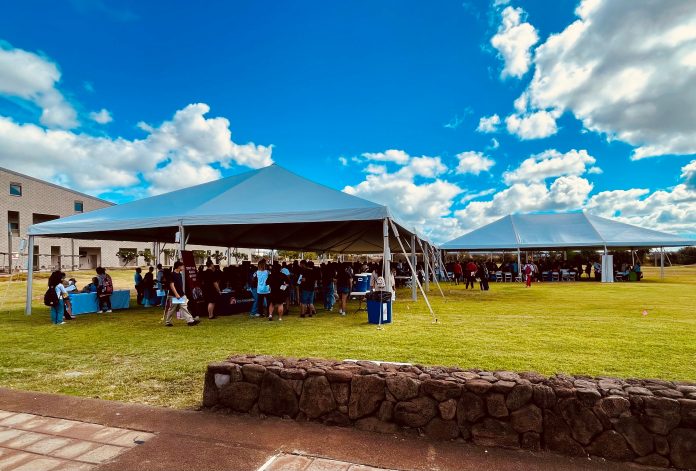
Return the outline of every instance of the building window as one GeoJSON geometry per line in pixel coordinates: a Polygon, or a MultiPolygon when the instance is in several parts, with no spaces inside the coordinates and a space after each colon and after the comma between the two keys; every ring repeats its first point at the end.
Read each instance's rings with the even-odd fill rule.
{"type": "Polygon", "coordinates": [[[84,208],[83,202],[81,201],[75,201],[74,204],[74,211],[77,212],[83,212],[84,208]]]}
{"type": "Polygon", "coordinates": [[[15,196],[22,196],[22,185],[18,183],[10,183],[10,195],[15,196]]]}
{"type": "Polygon", "coordinates": [[[15,211],[8,211],[8,224],[9,232],[15,237],[19,237],[20,227],[20,221],[19,212],[15,211]]]}

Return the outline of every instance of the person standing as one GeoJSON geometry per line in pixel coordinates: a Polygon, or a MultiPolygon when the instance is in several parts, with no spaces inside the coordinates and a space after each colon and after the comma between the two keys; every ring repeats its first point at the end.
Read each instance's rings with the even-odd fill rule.
{"type": "Polygon", "coordinates": [[[268,320],[273,321],[273,314],[276,307],[278,311],[278,320],[282,322],[283,318],[284,304],[287,300],[290,287],[290,278],[281,270],[280,266],[276,264],[273,267],[270,275],[268,279],[268,285],[270,289],[268,315],[268,320]]]}
{"type": "Polygon", "coordinates": [[[343,263],[338,270],[336,280],[337,289],[340,299],[340,304],[339,313],[342,317],[346,315],[347,305],[347,300],[351,290],[353,278],[353,271],[349,263],[343,263]]]}
{"type": "Polygon", "coordinates": [[[110,276],[103,267],[98,267],[96,271],[99,281],[98,291],[99,309],[98,313],[105,313],[103,312],[112,313],[111,296],[113,293],[113,283],[110,276]]]}
{"type": "Polygon", "coordinates": [[[324,310],[331,312],[333,309],[335,298],[335,293],[336,271],[333,262],[329,262],[323,269],[322,278],[322,282],[324,298],[324,310]]]}
{"type": "Polygon", "coordinates": [[[534,267],[532,263],[526,263],[523,268],[523,272],[525,277],[526,285],[527,288],[531,287],[532,281],[532,279],[534,275],[534,267]]]}
{"type": "Polygon", "coordinates": [[[174,264],[169,287],[171,295],[170,305],[165,314],[165,327],[173,327],[172,319],[177,312],[181,313],[182,317],[186,321],[188,326],[195,326],[201,322],[193,318],[188,309],[184,293],[183,278],[184,263],[181,261],[176,261],[174,264]]]}
{"type": "Polygon", "coordinates": [[[252,317],[260,317],[258,306],[258,302],[257,283],[255,275],[257,268],[250,266],[248,272],[248,283],[249,291],[251,292],[253,301],[249,316],[252,317]]]}
{"type": "Polygon", "coordinates": [[[144,307],[149,307],[157,305],[156,298],[154,295],[154,288],[155,284],[154,277],[154,268],[150,266],[141,283],[143,291],[143,303],[144,307]]]}
{"type": "Polygon", "coordinates": [[[463,271],[462,267],[459,261],[458,260],[454,262],[453,269],[454,279],[455,285],[458,285],[462,279],[463,271]]]}
{"type": "Polygon", "coordinates": [[[215,305],[221,294],[220,285],[220,277],[216,267],[210,258],[206,261],[206,269],[203,273],[203,277],[202,277],[204,297],[207,303],[208,318],[212,319],[216,318],[215,313],[215,305]]]}
{"type": "Polygon", "coordinates": [[[466,284],[465,289],[468,289],[469,285],[471,285],[471,288],[474,289],[477,267],[473,260],[470,260],[466,266],[466,284]]]}
{"type": "Polygon", "coordinates": [[[269,272],[266,268],[266,259],[261,259],[258,263],[257,270],[254,274],[255,283],[257,295],[257,299],[259,316],[265,314],[265,307],[269,305],[269,296],[271,292],[270,287],[268,284],[269,272]]]}
{"type": "Polygon", "coordinates": [[[142,283],[143,281],[142,270],[140,267],[136,267],[134,275],[134,282],[136,293],[136,301],[139,306],[143,305],[143,300],[144,292],[142,283]]]}
{"type": "Polygon", "coordinates": [[[58,325],[65,324],[64,319],[65,306],[64,303],[64,293],[67,297],[67,292],[61,281],[64,274],[59,270],[54,272],[49,276],[48,285],[49,290],[56,294],[54,299],[53,297],[53,304],[50,305],[51,320],[53,324],[58,325]]]}

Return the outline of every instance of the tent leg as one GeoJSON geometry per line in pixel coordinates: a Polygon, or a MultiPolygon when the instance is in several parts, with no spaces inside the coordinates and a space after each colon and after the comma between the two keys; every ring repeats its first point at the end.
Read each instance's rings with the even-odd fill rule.
{"type": "Polygon", "coordinates": [[[423,252],[424,274],[424,288],[426,292],[430,292],[430,278],[429,261],[429,257],[427,251],[424,246],[426,244],[420,244],[423,248],[423,252]]]}
{"type": "Polygon", "coordinates": [[[661,247],[660,256],[660,278],[663,279],[664,279],[664,255],[665,257],[664,247],[661,247]]]}
{"type": "MultiPolygon", "coordinates": [[[[432,269],[433,277],[434,280],[443,298],[445,298],[444,293],[437,279],[437,274],[434,268],[434,263],[433,265],[434,258],[434,254],[430,254],[431,247],[427,244],[421,244],[421,248],[424,254],[428,253],[427,260],[424,256],[424,262],[426,265],[426,270],[428,266],[432,269]],[[433,255],[432,257],[429,255],[433,255]]],[[[426,291],[428,286],[428,281],[426,281],[426,291]]],[[[428,272],[426,271],[426,276],[428,272]]]]}
{"type": "MultiPolygon", "coordinates": [[[[183,252],[186,248],[186,244],[185,229],[181,223],[179,226],[179,235],[180,251],[179,258],[183,261],[183,252]]],[[[186,279],[185,274],[182,278],[183,291],[186,292],[186,286],[185,288],[186,279]]]]}
{"type": "Polygon", "coordinates": [[[28,247],[27,270],[27,286],[26,290],[25,311],[25,315],[31,315],[32,313],[33,270],[34,246],[34,236],[28,236],[28,247]]]}
{"type": "MultiPolygon", "coordinates": [[[[406,251],[402,242],[400,238],[396,227],[392,221],[390,221],[393,233],[394,233],[399,243],[401,249],[403,253],[406,257],[406,259],[409,264],[412,273],[416,273],[415,269],[415,265],[411,265],[411,262],[408,257],[406,251]]],[[[417,276],[415,276],[414,279],[418,286],[429,310],[433,319],[433,323],[437,323],[438,321],[430,304],[427,296],[417,276]]]]}
{"type": "MultiPolygon", "coordinates": [[[[415,245],[416,237],[414,233],[411,238],[411,265],[414,266],[417,264],[415,245]]],[[[414,272],[412,272],[411,289],[411,296],[413,301],[417,301],[417,285],[415,281],[417,274],[414,272]]]]}
{"type": "Polygon", "coordinates": [[[518,246],[517,253],[517,261],[518,275],[520,278],[522,274],[521,259],[521,252],[519,247],[518,246]]]}

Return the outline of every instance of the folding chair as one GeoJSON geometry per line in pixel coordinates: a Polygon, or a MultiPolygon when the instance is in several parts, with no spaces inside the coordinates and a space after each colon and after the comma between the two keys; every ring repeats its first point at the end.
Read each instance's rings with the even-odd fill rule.
{"type": "Polygon", "coordinates": [[[512,273],[508,272],[504,273],[505,282],[512,282],[512,273]]]}
{"type": "Polygon", "coordinates": [[[498,282],[502,282],[503,280],[503,278],[502,271],[496,271],[495,274],[495,281],[498,282]]]}

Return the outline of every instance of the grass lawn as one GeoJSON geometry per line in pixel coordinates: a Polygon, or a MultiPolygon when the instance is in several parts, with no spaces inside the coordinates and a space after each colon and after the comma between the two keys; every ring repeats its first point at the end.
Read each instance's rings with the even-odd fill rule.
{"type": "MultiPolygon", "coordinates": [[[[64,326],[51,326],[49,312],[42,302],[46,278],[34,281],[34,315],[26,317],[23,313],[25,282],[0,283],[0,386],[45,391],[184,408],[196,407],[200,402],[205,365],[234,353],[256,353],[333,358],[373,359],[489,369],[531,370],[541,372],[696,380],[696,266],[667,268],[667,279],[661,283],[656,269],[646,268],[646,282],[603,284],[591,282],[535,284],[531,290],[514,283],[492,283],[488,293],[446,285],[444,301],[433,284],[430,299],[441,323],[433,324],[423,301],[412,303],[408,291],[399,291],[393,324],[380,331],[367,323],[364,311],[341,319],[336,313],[321,313],[313,319],[298,319],[296,310],[281,323],[239,315],[203,322],[199,327],[189,328],[180,321],[170,330],[160,324],[161,311],[153,309],[133,309],[106,315],[85,315],[64,326]]],[[[131,287],[132,271],[111,271],[116,287],[131,287]]],[[[74,273],[81,287],[89,281],[92,273],[74,273]]]]}

